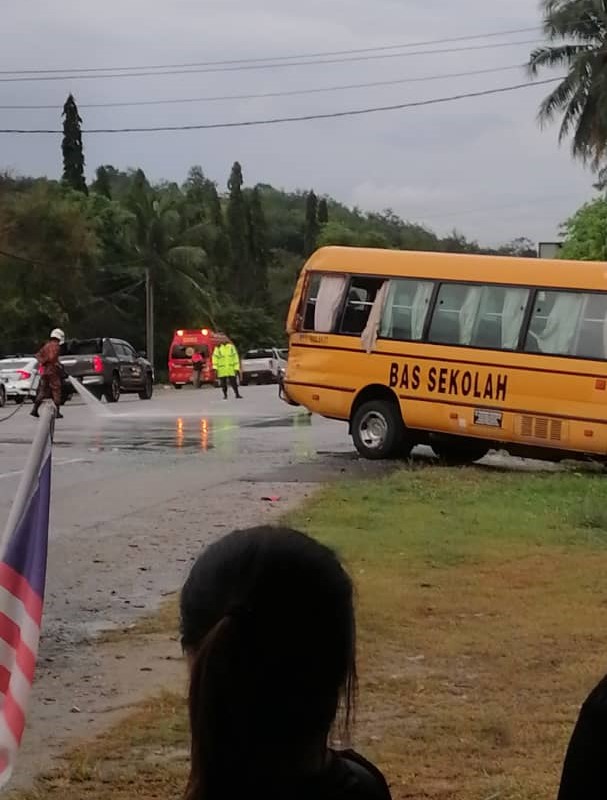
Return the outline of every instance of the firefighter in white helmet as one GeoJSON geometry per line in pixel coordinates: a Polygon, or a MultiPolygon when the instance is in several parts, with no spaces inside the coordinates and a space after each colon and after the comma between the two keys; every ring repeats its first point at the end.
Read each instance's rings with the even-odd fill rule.
{"type": "Polygon", "coordinates": [[[63,417],[60,410],[62,389],[62,371],[59,359],[61,345],[65,342],[65,335],[62,329],[56,328],[51,331],[49,340],[36,355],[41,371],[41,379],[31,415],[35,417],[39,416],[38,410],[42,402],[47,399],[52,399],[55,405],[57,418],[63,417]]]}

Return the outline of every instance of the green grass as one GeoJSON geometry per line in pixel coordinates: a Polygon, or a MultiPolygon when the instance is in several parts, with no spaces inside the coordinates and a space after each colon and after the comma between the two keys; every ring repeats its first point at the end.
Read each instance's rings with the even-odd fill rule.
{"type": "MultiPolygon", "coordinates": [[[[607,514],[603,509],[607,485],[600,475],[572,473],[538,474],[430,467],[405,469],[378,481],[344,483],[325,489],[286,520],[339,550],[356,581],[359,625],[361,690],[354,744],[378,762],[389,778],[395,800],[538,800],[555,796],[563,755],[578,708],[588,690],[607,669],[607,644],[605,571],[607,566],[607,514]]],[[[20,800],[59,799],[121,800],[129,798],[180,798],[187,768],[187,723],[182,699],[166,696],[143,706],[116,729],[69,754],[65,766],[40,782],[35,792],[18,796],[20,800]]],[[[136,629],[135,636],[164,630],[174,636],[175,600],[171,599],[163,612],[136,629]]]]}
{"type": "Polygon", "coordinates": [[[304,509],[292,515],[289,521],[334,546],[349,560],[358,561],[370,558],[376,563],[400,559],[416,571],[423,564],[440,567],[494,557],[500,558],[525,548],[607,547],[607,485],[605,477],[589,474],[532,474],[493,472],[487,470],[426,468],[400,471],[382,480],[343,485],[336,493],[332,488],[319,493],[304,509]]]}

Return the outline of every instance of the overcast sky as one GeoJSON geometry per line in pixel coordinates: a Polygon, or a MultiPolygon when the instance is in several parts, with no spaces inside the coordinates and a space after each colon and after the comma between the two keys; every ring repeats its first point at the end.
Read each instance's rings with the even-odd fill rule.
{"type": "MultiPolygon", "coordinates": [[[[540,130],[535,119],[538,103],[550,87],[537,86],[506,94],[467,99],[446,104],[346,118],[224,130],[84,136],[88,175],[102,162],[120,167],[141,166],[151,179],[183,180],[190,165],[197,163],[224,188],[232,161],[241,160],[247,185],[262,181],[290,190],[311,188],[366,210],[394,209],[399,214],[443,233],[455,228],[487,245],[525,235],[535,240],[554,241],[560,223],[592,195],[592,176],[570,158],[568,146],[558,147],[556,126],[540,130]]],[[[537,26],[541,20],[537,0],[513,0],[497,3],[478,0],[67,0],[25,0],[3,4],[0,70],[117,67],[274,57],[411,43],[537,26]]],[[[80,105],[85,128],[199,124],[321,113],[402,103],[507,86],[525,81],[522,65],[541,34],[539,30],[433,46],[438,49],[486,46],[482,49],[271,69],[140,77],[21,82],[0,80],[0,104],[61,104],[70,90],[80,105]],[[424,77],[505,67],[514,68],[486,74],[283,97],[115,108],[85,108],[86,104],[277,92],[424,77]]],[[[0,135],[0,169],[57,177],[60,172],[60,136],[0,135]]],[[[59,110],[0,110],[0,128],[58,128],[59,110]]]]}

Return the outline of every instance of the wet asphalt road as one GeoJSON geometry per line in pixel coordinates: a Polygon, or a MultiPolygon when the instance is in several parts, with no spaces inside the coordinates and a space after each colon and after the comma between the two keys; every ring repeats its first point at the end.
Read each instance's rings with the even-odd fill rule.
{"type": "MultiPolygon", "coordinates": [[[[143,484],[149,496],[151,484],[155,486],[154,501],[160,501],[158,478],[169,496],[175,488],[197,491],[220,476],[237,478],[249,472],[254,474],[276,463],[311,459],[320,449],[346,453],[352,449],[345,425],[311,417],[300,410],[290,408],[278,399],[275,386],[247,387],[245,399],[222,401],[220,393],[210,389],[177,391],[158,388],[153,399],[148,402],[126,395],[115,405],[90,408],[77,399],[64,406],[65,419],[57,421],[53,457],[53,529],[56,536],[69,535],[70,528],[84,519],[90,523],[103,521],[126,507],[130,509],[139,501],[135,496],[143,484]],[[106,493],[93,503],[93,498],[100,495],[99,488],[109,484],[121,486],[120,491],[106,493]]],[[[11,419],[0,424],[0,525],[5,521],[31,442],[36,423],[29,415],[32,406],[26,405],[11,419]]],[[[10,404],[0,411],[0,419],[15,409],[10,404]]]]}
{"type": "MultiPolygon", "coordinates": [[[[164,594],[177,589],[194,554],[211,538],[224,532],[225,523],[246,525],[250,520],[250,504],[266,486],[300,478],[288,478],[287,472],[303,468],[302,481],[318,479],[306,476],[305,468],[313,470],[319,451],[350,459],[352,448],[345,425],[312,417],[279,401],[275,386],[246,388],[244,399],[223,401],[220,392],[210,389],[177,391],[159,387],[150,402],[124,396],[117,405],[92,408],[77,400],[64,406],[65,419],[57,421],[53,453],[51,517],[51,539],[45,619],[45,648],[48,653],[60,642],[76,643],[99,629],[128,623],[133,617],[156,605],[164,594]]],[[[4,526],[22,471],[36,423],[27,404],[9,421],[0,423],[0,529],[4,526]]],[[[15,408],[12,404],[0,410],[1,418],[15,408]]]]}

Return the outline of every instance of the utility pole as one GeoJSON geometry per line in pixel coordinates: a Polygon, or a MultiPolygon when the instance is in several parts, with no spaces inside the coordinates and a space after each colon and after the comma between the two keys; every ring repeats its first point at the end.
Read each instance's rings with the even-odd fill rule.
{"type": "Polygon", "coordinates": [[[153,280],[151,276],[149,266],[145,272],[146,304],[146,351],[148,359],[154,368],[154,289],[153,280]]]}

